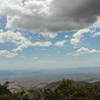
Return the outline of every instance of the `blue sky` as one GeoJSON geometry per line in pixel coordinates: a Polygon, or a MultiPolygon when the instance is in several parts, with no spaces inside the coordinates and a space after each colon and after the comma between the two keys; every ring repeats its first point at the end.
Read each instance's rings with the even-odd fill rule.
{"type": "MultiPolygon", "coordinates": [[[[74,21],[73,17],[77,15],[72,15],[69,14],[70,10],[66,11],[62,13],[57,10],[58,9],[62,10],[63,9],[61,5],[65,5],[63,4],[64,3],[59,1],[60,5],[58,6],[54,0],[48,0],[50,1],[44,0],[45,1],[40,0],[40,2],[35,0],[26,0],[24,1],[24,5],[23,7],[23,2],[19,0],[7,0],[9,1],[3,0],[5,1],[0,1],[2,3],[0,13],[0,69],[34,69],[63,68],[84,67],[100,67],[100,18],[95,14],[96,21],[91,20],[91,24],[89,23],[92,18],[89,16],[85,18],[84,19],[83,21],[83,17],[79,18],[80,22],[75,19],[74,21]],[[54,6],[58,8],[56,9],[51,9],[52,8],[49,8],[54,6]],[[10,5],[6,7],[2,6],[3,5],[7,4],[10,5]],[[50,14],[49,10],[53,11],[50,14]],[[70,18],[66,15],[70,15],[70,18]],[[86,19],[88,21],[86,22],[85,22],[86,19]],[[62,15],[67,14],[64,16],[62,15]],[[53,4],[51,3],[54,2],[53,4]]],[[[80,0],[75,7],[81,4],[80,0]]],[[[69,0],[62,0],[69,3],[69,0]]],[[[85,5],[86,1],[85,1],[83,5],[85,5]]],[[[90,1],[89,5],[92,3],[90,1]]]]}

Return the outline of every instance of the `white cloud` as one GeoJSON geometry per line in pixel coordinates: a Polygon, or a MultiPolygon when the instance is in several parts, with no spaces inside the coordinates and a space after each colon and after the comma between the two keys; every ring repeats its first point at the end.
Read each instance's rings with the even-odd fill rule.
{"type": "Polygon", "coordinates": [[[44,46],[48,47],[52,45],[53,44],[49,41],[42,42],[40,41],[41,42],[37,42],[30,44],[33,46],[44,46]]]}
{"type": "Polygon", "coordinates": [[[92,37],[96,37],[100,36],[100,32],[95,32],[92,37]]]}
{"type": "Polygon", "coordinates": [[[13,43],[18,47],[13,49],[12,48],[11,52],[6,50],[1,51],[1,55],[5,54],[4,55],[6,56],[7,54],[7,57],[10,57],[10,55],[12,55],[11,58],[12,57],[16,56],[18,52],[22,51],[24,48],[27,48],[31,46],[42,46],[47,47],[52,45],[53,44],[49,41],[47,41],[41,42],[43,41],[32,42],[23,36],[22,35],[20,32],[16,32],[8,31],[4,32],[3,30],[0,30],[0,44],[3,44],[8,42],[13,43]]]}
{"type": "MultiPolygon", "coordinates": [[[[78,32],[74,34],[71,40],[71,44],[75,45],[79,43],[84,34],[90,31],[88,28],[87,29],[85,28],[91,26],[94,22],[96,27],[100,27],[100,20],[99,16],[98,18],[96,17],[100,15],[99,9],[100,5],[100,1],[96,0],[76,0],[76,1],[73,5],[73,1],[75,0],[0,0],[0,16],[6,16],[7,18],[6,28],[7,28],[10,30],[6,32],[0,30],[0,43],[4,43],[9,42],[13,43],[18,47],[10,51],[17,53],[18,51],[22,51],[24,48],[28,48],[30,46],[50,46],[53,44],[49,41],[45,41],[45,42],[40,41],[36,42],[32,42],[26,38],[19,32],[14,32],[10,31],[11,29],[14,30],[18,29],[31,31],[38,32],[47,38],[51,38],[53,39],[57,36],[57,32],[60,32],[68,30],[79,30],[78,32]],[[95,1],[95,6],[94,4],[95,1]],[[92,10],[92,14],[91,12],[92,10]]],[[[66,42],[66,40],[62,40],[64,41],[58,41],[54,44],[57,46],[63,46],[66,42]]],[[[99,35],[99,33],[97,33],[93,36],[95,37],[99,35]]],[[[65,34],[65,38],[68,38],[67,34],[66,36],[65,34]]]]}
{"type": "Polygon", "coordinates": [[[100,7],[100,1],[96,0],[76,0],[74,4],[73,5],[74,0],[0,0],[0,15],[7,16],[7,23],[6,27],[10,29],[23,29],[31,31],[44,32],[47,30],[47,32],[56,32],[56,33],[60,31],[72,30],[76,30],[85,28],[92,25],[97,19],[97,16],[100,15],[99,9],[100,7]],[[95,2],[95,6],[94,4],[95,2]],[[92,14],[91,12],[92,10],[92,14]]]}
{"type": "Polygon", "coordinates": [[[13,53],[7,50],[0,50],[0,56],[4,56],[10,58],[14,57],[18,54],[14,53],[13,53]]]}
{"type": "Polygon", "coordinates": [[[90,29],[88,28],[86,29],[82,29],[75,33],[72,38],[71,40],[71,44],[76,45],[78,44],[85,33],[90,32],[90,29]]]}
{"type": "Polygon", "coordinates": [[[92,25],[96,28],[100,28],[100,17],[97,17],[97,21],[92,25]]]}
{"type": "Polygon", "coordinates": [[[83,48],[78,49],[75,53],[74,56],[77,56],[85,54],[91,54],[96,53],[100,53],[100,50],[92,49],[90,49],[82,47],[83,48]]]}
{"type": "Polygon", "coordinates": [[[5,1],[0,1],[1,2],[3,2],[0,5],[0,14],[6,16],[7,16],[7,23],[6,27],[9,28],[14,29],[18,28],[16,29],[22,29],[29,30],[40,31],[45,25],[43,24],[45,20],[46,16],[48,16],[50,14],[48,6],[50,4],[51,0],[37,0],[39,1],[35,0],[25,0],[23,5],[22,0],[3,0],[5,1]]]}
{"type": "Polygon", "coordinates": [[[63,41],[57,41],[55,44],[55,46],[64,46],[64,44],[68,41],[65,40],[61,40],[63,41]]]}
{"type": "MultiPolygon", "coordinates": [[[[29,43],[30,45],[30,41],[29,41],[23,36],[22,36],[20,32],[16,32],[8,31],[4,32],[3,30],[0,30],[0,44],[3,44],[8,42],[13,43],[18,47],[22,46],[23,44],[25,49],[25,46],[26,48],[29,43]]],[[[17,52],[13,52],[13,50],[9,51],[7,50],[1,50],[0,53],[1,51],[0,55],[3,56],[9,57],[13,57],[17,55],[17,52]]]]}
{"type": "Polygon", "coordinates": [[[15,49],[11,50],[15,52],[20,52],[21,51],[25,48],[27,48],[31,46],[39,46],[48,47],[52,45],[53,44],[49,41],[43,42],[33,42],[33,43],[28,41],[24,41],[24,43],[19,46],[15,49]]]}
{"type": "Polygon", "coordinates": [[[66,35],[65,34],[65,38],[68,38],[70,36],[66,35]]]}
{"type": "Polygon", "coordinates": [[[4,32],[3,30],[0,30],[0,43],[11,42],[17,45],[19,45],[23,43],[24,41],[28,41],[27,40],[26,38],[22,36],[20,32],[16,32],[8,31],[4,32]]]}
{"type": "Polygon", "coordinates": [[[49,38],[54,39],[56,37],[57,37],[58,34],[56,33],[45,32],[41,33],[39,33],[47,39],[49,38]]]}

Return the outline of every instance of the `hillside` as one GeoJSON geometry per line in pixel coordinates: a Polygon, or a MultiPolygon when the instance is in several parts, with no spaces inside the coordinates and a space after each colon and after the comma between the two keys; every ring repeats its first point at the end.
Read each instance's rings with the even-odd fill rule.
{"type": "Polygon", "coordinates": [[[13,94],[8,88],[8,84],[10,83],[6,82],[4,85],[0,85],[0,100],[100,100],[100,82],[96,82],[92,83],[82,82],[70,80],[62,80],[64,81],[53,82],[41,87],[41,84],[39,84],[39,86],[37,88],[33,89],[23,89],[20,91],[16,93],[13,92],[13,94]]]}

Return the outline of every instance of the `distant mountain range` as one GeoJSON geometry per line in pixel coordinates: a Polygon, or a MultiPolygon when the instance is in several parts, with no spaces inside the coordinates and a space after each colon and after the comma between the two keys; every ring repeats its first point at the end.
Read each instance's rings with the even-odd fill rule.
{"type": "Polygon", "coordinates": [[[81,68],[70,68],[54,69],[45,69],[39,70],[41,69],[36,70],[30,69],[32,70],[10,70],[12,71],[8,70],[0,70],[0,81],[2,80],[19,81],[20,84],[25,83],[27,84],[32,83],[41,83],[48,82],[59,81],[63,79],[70,79],[80,81],[91,82],[100,81],[100,67],[83,67],[81,68]]]}
{"type": "MultiPolygon", "coordinates": [[[[16,85],[16,81],[15,83],[10,83],[8,89],[13,92],[15,92],[16,90],[16,92],[20,91],[24,89],[30,89],[28,90],[32,89],[30,90],[36,90],[37,91],[41,89],[49,89],[47,88],[52,89],[54,89],[60,84],[62,80],[60,81],[56,81],[49,83],[45,83],[31,84],[27,84],[30,86],[27,86],[31,88],[28,88],[24,87],[18,83],[16,85]]],[[[74,86],[95,86],[95,85],[99,87],[100,89],[100,81],[96,82],[88,83],[90,82],[78,81],[74,81],[73,79],[72,84],[74,86]]]]}

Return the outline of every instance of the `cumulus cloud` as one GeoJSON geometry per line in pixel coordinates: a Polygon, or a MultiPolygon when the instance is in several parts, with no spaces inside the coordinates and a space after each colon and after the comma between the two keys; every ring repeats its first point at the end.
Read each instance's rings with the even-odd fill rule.
{"type": "Polygon", "coordinates": [[[82,38],[85,33],[90,32],[90,29],[88,28],[86,29],[82,29],[75,33],[72,38],[71,40],[71,44],[75,45],[79,43],[81,38],[82,38]]]}
{"type": "Polygon", "coordinates": [[[8,31],[4,32],[3,30],[0,30],[0,44],[3,44],[8,42],[13,43],[18,47],[11,50],[11,52],[6,50],[4,50],[0,51],[1,52],[0,55],[9,57],[13,57],[17,55],[17,53],[21,51],[25,48],[27,48],[31,46],[40,46],[47,47],[52,45],[53,44],[49,41],[43,41],[45,42],[42,41],[32,42],[23,36],[20,32],[16,32],[8,31]]]}
{"type": "Polygon", "coordinates": [[[70,36],[66,35],[65,34],[65,38],[68,38],[70,36]]]}
{"type": "Polygon", "coordinates": [[[55,44],[55,46],[64,46],[64,44],[68,41],[65,40],[61,40],[63,41],[57,41],[55,44]]]}
{"type": "MultiPolygon", "coordinates": [[[[22,49],[27,48],[30,46],[50,46],[53,44],[49,41],[44,41],[46,42],[41,41],[33,42],[28,39],[25,37],[19,32],[13,32],[9,30],[16,30],[16,29],[21,30],[26,30],[34,32],[39,33],[43,36],[47,38],[51,38],[54,39],[57,35],[57,33],[70,30],[78,30],[77,33],[74,34],[71,40],[71,44],[75,45],[79,43],[81,38],[85,35],[84,34],[90,31],[91,30],[87,28],[92,25],[93,25],[96,27],[100,27],[100,4],[100,0],[0,0],[0,16],[5,16],[6,19],[7,17],[6,29],[7,27],[8,31],[4,32],[5,31],[0,30],[0,44],[2,44],[8,42],[14,43],[17,47],[10,51],[4,51],[11,55],[15,54],[16,56],[18,52],[24,50],[22,49]]],[[[62,40],[64,41],[57,41],[55,44],[55,46],[63,46],[66,42],[66,40],[62,40]]],[[[94,34],[93,37],[99,36],[100,33],[98,32],[94,34]]],[[[65,34],[65,38],[68,38],[67,34],[66,36],[65,34]]]]}
{"type": "Polygon", "coordinates": [[[0,30],[0,45],[2,43],[11,42],[17,45],[23,44],[24,41],[28,41],[27,40],[26,38],[22,36],[20,32],[16,32],[8,31],[4,32],[3,30],[0,30]]]}
{"type": "Polygon", "coordinates": [[[97,33],[94,33],[92,37],[96,37],[100,36],[100,32],[95,32],[97,33]]]}
{"type": "Polygon", "coordinates": [[[54,39],[56,37],[57,37],[58,34],[56,33],[44,32],[39,34],[41,34],[41,35],[47,39],[49,38],[54,39]]]}
{"type": "Polygon", "coordinates": [[[100,28],[100,17],[97,17],[97,21],[92,25],[96,28],[100,28]]]}
{"type": "Polygon", "coordinates": [[[10,58],[14,57],[18,54],[14,53],[13,53],[7,50],[0,50],[0,56],[4,56],[10,58]]]}
{"type": "Polygon", "coordinates": [[[90,49],[82,47],[83,48],[78,49],[75,53],[74,56],[77,56],[85,54],[91,54],[96,53],[100,53],[100,50],[92,49],[90,49]]]}
{"type": "Polygon", "coordinates": [[[0,15],[7,16],[7,23],[6,27],[10,29],[22,29],[26,30],[39,32],[43,32],[47,31],[48,32],[52,32],[56,33],[60,31],[73,30],[77,30],[85,28],[92,25],[97,19],[98,18],[96,17],[100,15],[100,0],[24,0],[24,3],[23,0],[0,0],[0,15]]]}
{"type": "Polygon", "coordinates": [[[33,43],[28,41],[23,41],[25,42],[16,48],[11,51],[18,52],[22,51],[24,48],[27,48],[31,46],[39,46],[48,47],[52,45],[53,44],[49,41],[43,42],[40,41],[36,42],[33,43]]]}

